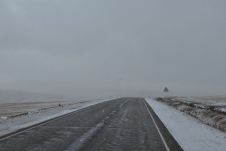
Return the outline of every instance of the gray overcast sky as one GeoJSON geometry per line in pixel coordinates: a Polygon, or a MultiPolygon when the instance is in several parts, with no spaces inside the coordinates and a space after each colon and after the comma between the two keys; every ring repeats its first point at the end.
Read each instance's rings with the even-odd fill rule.
{"type": "Polygon", "coordinates": [[[44,93],[58,94],[80,98],[91,98],[113,96],[136,96],[159,95],[164,86],[168,86],[172,94],[179,95],[204,95],[225,94],[226,90],[226,0],[123,0],[4,0],[0,0],[0,90],[15,90],[44,93]]]}

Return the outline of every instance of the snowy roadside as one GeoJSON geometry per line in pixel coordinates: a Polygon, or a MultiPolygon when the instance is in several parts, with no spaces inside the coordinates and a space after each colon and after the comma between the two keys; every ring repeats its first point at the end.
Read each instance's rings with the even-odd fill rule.
{"type": "Polygon", "coordinates": [[[100,100],[85,102],[78,103],[67,105],[60,107],[51,108],[43,110],[35,111],[36,112],[31,112],[28,114],[27,114],[13,118],[1,118],[0,121],[0,137],[9,133],[11,133],[20,129],[28,127],[45,121],[63,115],[67,114],[86,107],[100,103],[106,101],[112,100],[113,99],[109,99],[107,100],[100,100]]]}
{"type": "Polygon", "coordinates": [[[179,111],[167,105],[150,98],[146,98],[146,100],[150,105],[169,131],[177,141],[184,150],[185,151],[221,151],[225,150],[226,146],[226,133],[222,132],[202,123],[198,120],[192,117],[185,113],[179,111]]]}
{"type": "Polygon", "coordinates": [[[224,104],[226,103],[224,99],[223,103],[222,101],[216,101],[218,102],[212,101],[207,101],[205,100],[199,101],[195,99],[191,98],[183,97],[185,98],[179,97],[165,97],[163,98],[156,98],[157,101],[161,102],[170,106],[178,110],[186,113],[196,118],[202,122],[213,127],[225,132],[226,132],[226,107],[224,104]]]}

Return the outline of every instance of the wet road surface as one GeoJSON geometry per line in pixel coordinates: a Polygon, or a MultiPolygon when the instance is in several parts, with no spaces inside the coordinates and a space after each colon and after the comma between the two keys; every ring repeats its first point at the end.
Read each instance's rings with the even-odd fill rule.
{"type": "Polygon", "coordinates": [[[154,120],[151,118],[149,110],[145,103],[145,100],[141,98],[122,98],[117,100],[108,101],[85,108],[42,124],[0,139],[0,150],[3,151],[72,151],[80,150],[78,151],[167,151],[169,150],[161,137],[161,135],[156,127],[154,120]]]}

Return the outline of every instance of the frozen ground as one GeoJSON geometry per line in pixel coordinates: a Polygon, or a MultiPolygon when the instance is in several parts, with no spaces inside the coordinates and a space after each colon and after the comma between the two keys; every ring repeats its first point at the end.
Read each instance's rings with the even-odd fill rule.
{"type": "Polygon", "coordinates": [[[207,97],[168,97],[170,98],[178,100],[182,100],[183,101],[196,103],[203,104],[209,106],[225,106],[226,108],[226,97],[224,96],[209,96],[207,97]]]}
{"type": "Polygon", "coordinates": [[[72,112],[82,108],[102,102],[108,100],[97,100],[95,101],[89,101],[77,102],[73,101],[61,102],[37,102],[9,103],[4,103],[0,104],[0,136],[13,132],[19,129],[23,128],[39,123],[52,118],[72,112]],[[58,105],[61,104],[61,106],[58,105]]]}
{"type": "Polygon", "coordinates": [[[84,102],[74,101],[54,101],[56,102],[50,101],[40,101],[32,102],[26,101],[28,102],[14,102],[6,103],[4,102],[0,103],[0,117],[11,118],[25,114],[27,114],[33,112],[37,112],[40,110],[44,110],[52,108],[55,108],[59,106],[59,104],[65,107],[65,106],[77,104],[81,104],[84,102]]]}
{"type": "Polygon", "coordinates": [[[186,151],[221,151],[226,150],[226,133],[218,130],[209,126],[204,124],[198,120],[193,117],[192,117],[185,113],[181,112],[170,106],[161,102],[159,102],[150,98],[146,98],[146,101],[150,104],[153,109],[170,132],[178,142],[182,148],[186,151]]]}
{"type": "Polygon", "coordinates": [[[157,98],[157,100],[175,108],[176,109],[186,113],[198,119],[204,123],[209,125],[222,131],[225,131],[226,133],[226,104],[225,106],[226,101],[223,99],[219,97],[202,97],[196,98],[178,97],[165,97],[161,98],[157,98]]]}

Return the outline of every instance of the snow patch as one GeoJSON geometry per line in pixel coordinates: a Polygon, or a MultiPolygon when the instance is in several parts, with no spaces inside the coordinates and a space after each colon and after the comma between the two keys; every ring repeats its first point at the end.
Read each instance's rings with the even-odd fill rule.
{"type": "Polygon", "coordinates": [[[9,117],[5,116],[2,116],[0,118],[3,120],[5,120],[9,117]]]}
{"type": "Polygon", "coordinates": [[[222,151],[226,149],[226,133],[220,131],[216,129],[202,123],[198,120],[192,117],[185,113],[179,111],[163,103],[162,103],[150,98],[146,98],[146,100],[170,132],[184,150],[185,151],[222,151]]]}

